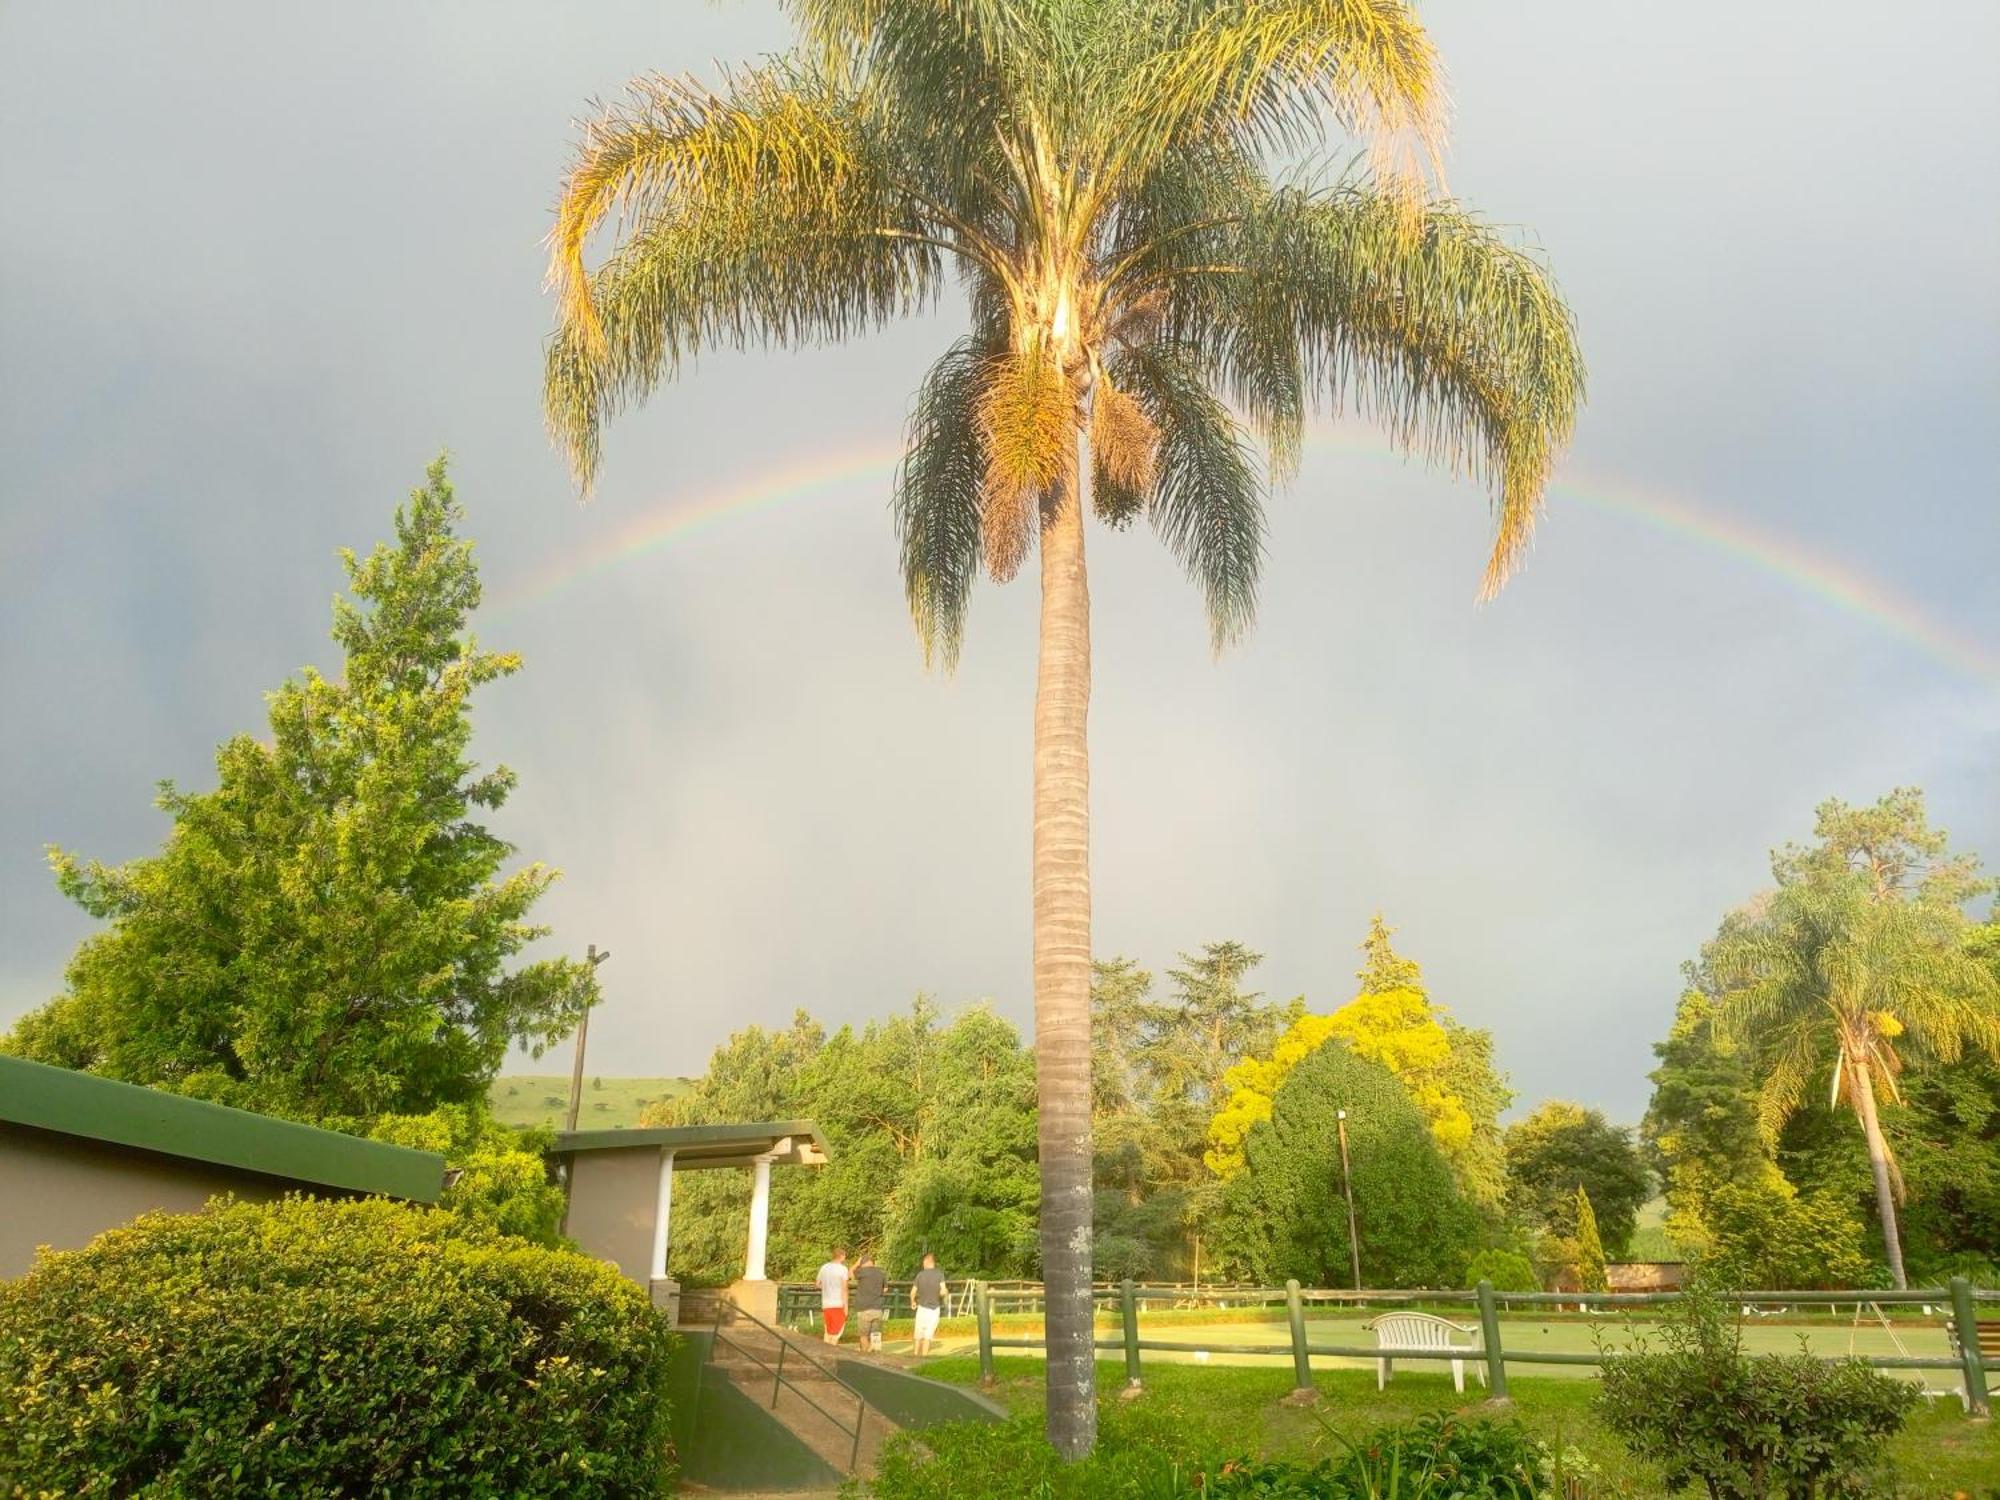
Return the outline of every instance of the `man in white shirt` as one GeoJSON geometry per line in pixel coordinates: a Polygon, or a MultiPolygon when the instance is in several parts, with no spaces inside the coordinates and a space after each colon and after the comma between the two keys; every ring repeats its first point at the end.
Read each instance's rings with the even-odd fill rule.
{"type": "Polygon", "coordinates": [[[821,1293],[823,1334],[826,1344],[837,1345],[841,1338],[847,1317],[847,1288],[850,1274],[846,1265],[846,1250],[836,1246],[830,1260],[820,1267],[815,1278],[821,1293]]]}

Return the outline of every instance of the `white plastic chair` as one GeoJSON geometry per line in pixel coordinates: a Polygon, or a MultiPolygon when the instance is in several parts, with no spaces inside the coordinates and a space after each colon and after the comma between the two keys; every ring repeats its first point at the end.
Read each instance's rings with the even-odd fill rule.
{"type": "MultiPolygon", "coordinates": [[[[1482,1352],[1477,1329],[1430,1314],[1411,1312],[1395,1312],[1382,1315],[1362,1326],[1375,1333],[1378,1349],[1385,1352],[1378,1359],[1378,1391],[1383,1390],[1393,1370],[1391,1352],[1401,1350],[1461,1350],[1476,1356],[1482,1352]],[[1461,1336],[1468,1338],[1468,1343],[1457,1342],[1461,1336]]],[[[1463,1394],[1465,1387],[1465,1359],[1452,1359],[1450,1363],[1456,1392],[1463,1394]]],[[[1486,1378],[1484,1364],[1475,1362],[1474,1368],[1483,1385],[1486,1378]]]]}

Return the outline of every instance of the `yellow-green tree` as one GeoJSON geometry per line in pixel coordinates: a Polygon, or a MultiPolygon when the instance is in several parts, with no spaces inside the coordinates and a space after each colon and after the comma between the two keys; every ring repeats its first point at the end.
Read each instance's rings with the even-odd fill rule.
{"type": "Polygon", "coordinates": [[[1358,1056],[1386,1067],[1410,1094],[1461,1189],[1471,1201],[1490,1211],[1499,1208],[1505,1189],[1504,1158],[1497,1118],[1512,1096],[1492,1069],[1490,1036],[1460,1027],[1429,1001],[1418,964],[1397,954],[1390,945],[1390,931],[1377,913],[1363,947],[1367,962],[1359,973],[1361,993],[1333,1013],[1302,1015],[1281,1037],[1269,1056],[1248,1058],[1225,1074],[1228,1097],[1211,1122],[1206,1162],[1220,1177],[1231,1177],[1243,1166],[1243,1142],[1256,1122],[1269,1118],[1276,1093],[1296,1065],[1331,1038],[1345,1042],[1358,1056]]]}
{"type": "Polygon", "coordinates": [[[1585,1188],[1579,1185],[1576,1192],[1576,1271],[1580,1291],[1599,1292],[1609,1290],[1605,1254],[1592,1204],[1585,1188]]]}
{"type": "Polygon", "coordinates": [[[1418,182],[1443,133],[1443,69],[1412,5],[1399,0],[789,0],[804,43],[793,53],[711,85],[655,75],[589,124],[558,196],[551,272],[560,321],[545,366],[547,420],[586,484],[599,464],[603,426],[712,346],[798,346],[846,339],[961,293],[970,326],[918,388],[895,502],[907,599],[927,652],[955,660],[975,579],[1009,580],[1037,557],[1041,599],[1033,759],[1032,921],[1050,1440],[1071,1457],[1094,1444],[1088,714],[1092,671],[1085,505],[1114,530],[1146,519],[1199,585],[1218,648],[1248,629],[1256,604],[1268,477],[1290,475],[1310,412],[1361,411],[1406,449],[1487,479],[1499,523],[1484,588],[1497,589],[1522,554],[1582,396],[1582,363],[1569,312],[1539,262],[1418,182]],[[1363,142],[1377,170],[1327,177],[1295,166],[1322,154],[1336,125],[1363,142]],[[593,266],[593,240],[610,223],[614,242],[593,266]]]}

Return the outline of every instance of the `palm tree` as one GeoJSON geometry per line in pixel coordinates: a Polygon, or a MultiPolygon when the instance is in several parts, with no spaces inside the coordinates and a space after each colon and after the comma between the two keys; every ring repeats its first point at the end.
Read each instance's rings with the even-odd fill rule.
{"type": "Polygon", "coordinates": [[[1896,1209],[1904,1194],[1901,1174],[1878,1117],[1878,1088],[1899,1101],[1899,1079],[1909,1054],[1948,1064],[1974,1045],[2000,1058],[2000,985],[1964,944],[1965,918],[1949,900],[1909,898],[1868,871],[1828,862],[1783,864],[1784,884],[1760,907],[1727,923],[1709,951],[1710,968],[1727,988],[1717,1004],[1714,1024],[1723,1036],[1752,1043],[1765,1062],[1759,1103],[1760,1125],[1771,1143],[1830,1063],[1829,1109],[1843,1102],[1856,1115],[1864,1134],[1886,1252],[1895,1288],[1907,1287],[1896,1209]]]}
{"type": "Polygon", "coordinates": [[[1497,589],[1523,550],[1580,398],[1582,371],[1570,316],[1540,264],[1426,186],[1442,133],[1443,81],[1431,44],[1405,0],[787,0],[803,36],[795,54],[707,85],[654,75],[589,122],[563,183],[550,246],[559,324],[547,352],[546,416],[586,490],[598,466],[603,423],[709,346],[794,346],[837,340],[935,305],[956,271],[970,325],[918,389],[893,497],[908,599],[928,660],[955,664],[974,578],[1010,579],[1038,547],[1042,599],[1033,760],[1033,927],[1051,1442],[1073,1457],[1093,1444],[1087,712],[1091,669],[1084,503],[1115,531],[1145,517],[1201,588],[1218,650],[1248,627],[1255,607],[1266,478],[1291,476],[1308,410],[1356,408],[1410,451],[1487,480],[1499,519],[1485,590],[1497,589]],[[1367,165],[1274,181],[1270,161],[1319,148],[1331,121],[1365,145],[1367,165]],[[586,253],[614,211],[618,228],[594,266],[586,253]]]}

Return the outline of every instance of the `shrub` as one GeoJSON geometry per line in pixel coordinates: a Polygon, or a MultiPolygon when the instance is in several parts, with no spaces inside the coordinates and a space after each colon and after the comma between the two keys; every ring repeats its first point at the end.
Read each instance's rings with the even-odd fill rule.
{"type": "Polygon", "coordinates": [[[1774,1500],[1778,1497],[1831,1497],[1868,1495],[1886,1445],[1920,1397],[1912,1385],[1883,1376],[1857,1361],[1828,1361],[1808,1355],[1743,1357],[1736,1324],[1713,1291],[1700,1283],[1691,1287],[1661,1325],[1664,1348],[1656,1352],[1640,1340],[1638,1352],[1604,1359],[1598,1403],[1605,1422],[1635,1455],[1657,1462],[1670,1493],[1702,1486],[1716,1500],[1774,1500]]]}
{"type": "Polygon", "coordinates": [[[149,1214],[72,1252],[45,1253],[27,1276],[0,1289],[0,1471],[24,1493],[237,1496],[642,1495],[662,1493],[671,1475],[665,1383],[671,1336],[637,1287],[585,1256],[538,1248],[452,1214],[377,1200],[332,1203],[295,1198],[269,1204],[219,1203],[201,1215],[149,1214]]]}
{"type": "MultiPolygon", "coordinates": [[[[553,1145],[553,1132],[543,1127],[518,1130],[496,1121],[482,1104],[445,1106],[424,1115],[381,1115],[354,1130],[381,1141],[441,1153],[457,1174],[440,1199],[440,1206],[506,1233],[552,1248],[558,1246],[565,1202],[562,1190],[549,1181],[544,1151],[553,1145]]],[[[345,1129],[349,1122],[333,1122],[345,1129]]]]}
{"type": "Polygon", "coordinates": [[[1538,1292],[1541,1287],[1533,1265],[1527,1256],[1511,1250],[1489,1249],[1481,1251],[1469,1262],[1465,1274],[1466,1281],[1475,1287],[1480,1280],[1489,1281],[1497,1292],[1538,1292]]]}
{"type": "Polygon", "coordinates": [[[876,1478],[866,1491],[850,1484],[847,1495],[869,1494],[879,1500],[992,1500],[996,1497],[1033,1496],[1040,1500],[1307,1500],[1528,1500],[1562,1491],[1556,1462],[1548,1450],[1517,1422],[1465,1421],[1450,1413],[1439,1413],[1378,1431],[1339,1457],[1310,1462],[1202,1458],[1196,1445],[1202,1438],[1123,1417],[1108,1423],[1092,1456],[1073,1466],[1060,1461],[1044,1439],[1039,1421],[1022,1417],[1002,1425],[958,1424],[898,1437],[885,1448],[876,1478]]]}

